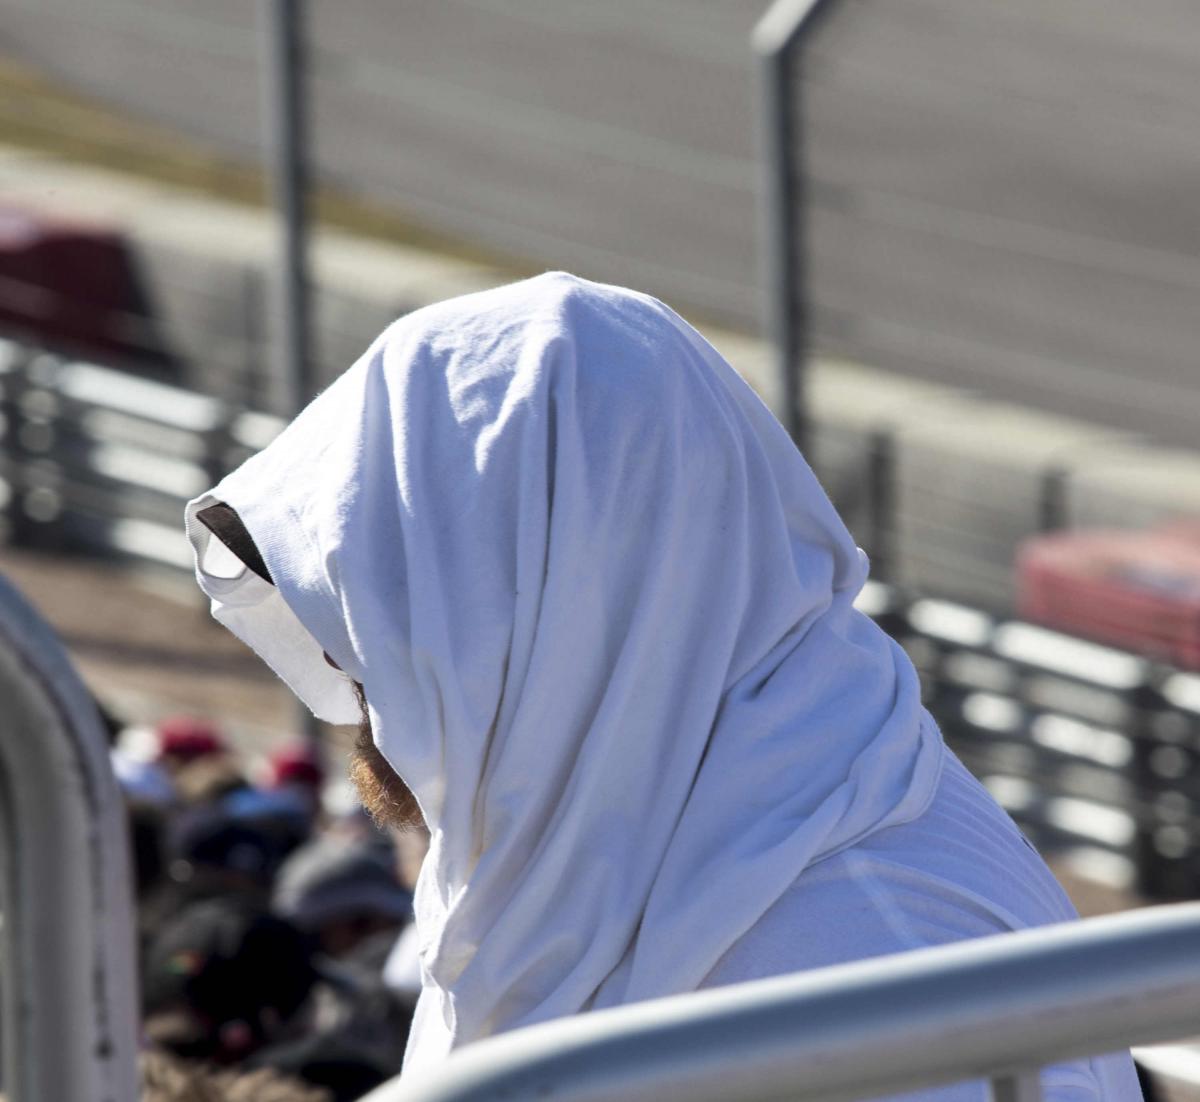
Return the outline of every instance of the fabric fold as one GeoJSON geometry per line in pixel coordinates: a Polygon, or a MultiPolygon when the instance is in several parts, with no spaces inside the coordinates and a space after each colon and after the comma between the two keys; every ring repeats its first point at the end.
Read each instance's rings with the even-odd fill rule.
{"type": "MultiPolygon", "coordinates": [[[[868,567],[810,469],[768,410],[712,347],[667,307],[648,296],[557,273],[423,309],[395,323],[273,443],[188,508],[222,500],[236,509],[259,548],[292,621],[253,601],[235,627],[313,707],[341,716],[344,699],[330,692],[322,649],[364,687],[378,747],[417,796],[433,836],[415,900],[425,989],[405,1066],[417,1067],[472,1039],[584,1009],[692,989],[807,868],[875,832],[919,816],[937,785],[943,749],[905,654],[852,605],[868,567]]],[[[222,588],[200,570],[200,582],[219,604],[222,588]]]]}

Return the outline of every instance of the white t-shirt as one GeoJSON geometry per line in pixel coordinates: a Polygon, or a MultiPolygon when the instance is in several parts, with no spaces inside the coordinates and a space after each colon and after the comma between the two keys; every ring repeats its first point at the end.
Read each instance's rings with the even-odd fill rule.
{"type": "MultiPolygon", "coordinates": [[[[879,831],[853,847],[809,867],[744,937],[729,949],[701,986],[714,987],[1074,919],[1075,910],[1048,868],[1013,823],[948,749],[941,779],[929,810],[911,822],[879,831]]],[[[1046,1102],[1134,1102],[1142,1097],[1129,1054],[1120,1053],[1054,1066],[1042,1074],[1046,1102]]],[[[982,1080],[902,1096],[905,1102],[986,1102],[989,1096],[982,1080]]]]}

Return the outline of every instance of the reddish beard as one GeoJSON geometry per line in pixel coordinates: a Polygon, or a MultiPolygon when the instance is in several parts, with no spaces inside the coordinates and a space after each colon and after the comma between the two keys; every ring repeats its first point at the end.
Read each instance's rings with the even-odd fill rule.
{"type": "Polygon", "coordinates": [[[415,830],[424,826],[424,820],[415,796],[375,746],[368,708],[362,685],[354,681],[354,687],[361,713],[357,735],[349,766],[349,776],[365,809],[377,825],[383,829],[415,830]]]}

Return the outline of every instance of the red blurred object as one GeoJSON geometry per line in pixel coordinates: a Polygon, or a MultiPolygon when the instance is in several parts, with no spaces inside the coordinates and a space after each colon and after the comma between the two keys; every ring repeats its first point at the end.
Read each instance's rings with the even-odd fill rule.
{"type": "Polygon", "coordinates": [[[175,716],[161,721],[156,728],[160,756],[180,762],[189,762],[203,757],[224,754],[228,749],[227,742],[214,725],[206,721],[188,716],[175,716]]]}
{"type": "Polygon", "coordinates": [[[159,361],[163,356],[123,234],[114,228],[51,216],[18,207],[0,206],[0,326],[21,331],[52,347],[85,354],[159,361]]]}
{"type": "Polygon", "coordinates": [[[316,789],[320,788],[324,779],[324,773],[312,747],[305,742],[298,741],[287,743],[272,750],[268,757],[268,782],[271,787],[278,787],[288,784],[301,784],[316,789]]]}
{"type": "Polygon", "coordinates": [[[1056,533],[1031,539],[1022,546],[1017,561],[1019,613],[1026,619],[1063,631],[1115,645],[1190,669],[1200,669],[1200,521],[1184,521],[1145,531],[1099,530],[1056,533]]]}

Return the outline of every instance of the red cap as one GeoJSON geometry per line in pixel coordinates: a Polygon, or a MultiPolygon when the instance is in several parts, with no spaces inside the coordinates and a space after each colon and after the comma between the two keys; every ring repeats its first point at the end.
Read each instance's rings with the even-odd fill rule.
{"type": "Polygon", "coordinates": [[[319,788],[323,781],[323,771],[312,748],[304,741],[292,741],[276,747],[268,755],[269,775],[269,783],[273,788],[292,783],[307,785],[314,788],[319,788]]]}
{"type": "Polygon", "coordinates": [[[161,721],[156,728],[160,755],[191,761],[207,756],[224,753],[228,749],[226,741],[215,727],[207,721],[187,716],[174,716],[161,721]]]}

